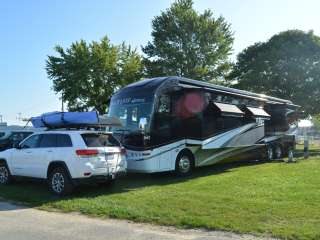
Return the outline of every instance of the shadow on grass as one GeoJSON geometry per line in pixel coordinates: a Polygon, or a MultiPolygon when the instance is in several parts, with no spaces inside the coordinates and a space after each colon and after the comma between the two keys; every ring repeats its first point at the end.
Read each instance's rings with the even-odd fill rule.
{"type": "MultiPolygon", "coordinates": [[[[85,185],[78,187],[72,195],[65,197],[58,197],[51,194],[48,190],[46,182],[29,180],[16,182],[7,186],[0,186],[0,197],[14,201],[18,203],[26,204],[31,207],[37,207],[41,205],[63,200],[71,200],[79,198],[95,198],[104,195],[109,195],[132,191],[142,188],[152,186],[162,186],[184,182],[194,179],[204,177],[211,175],[223,174],[227,174],[232,171],[232,169],[266,163],[262,161],[248,161],[244,162],[220,164],[206,167],[197,168],[191,176],[185,177],[177,177],[172,172],[168,172],[151,174],[136,174],[130,173],[123,177],[118,179],[112,186],[102,185],[97,185],[93,184],[89,185],[85,185]]],[[[269,164],[283,163],[283,160],[269,162],[269,164]]]]}

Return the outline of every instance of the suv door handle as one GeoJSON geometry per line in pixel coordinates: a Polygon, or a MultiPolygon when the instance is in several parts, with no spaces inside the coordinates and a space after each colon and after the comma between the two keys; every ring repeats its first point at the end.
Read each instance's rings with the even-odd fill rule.
{"type": "Polygon", "coordinates": [[[33,152],[30,151],[25,152],[29,154],[33,152]]]}
{"type": "Polygon", "coordinates": [[[47,150],[48,153],[52,153],[54,151],[51,150],[47,150]]]}

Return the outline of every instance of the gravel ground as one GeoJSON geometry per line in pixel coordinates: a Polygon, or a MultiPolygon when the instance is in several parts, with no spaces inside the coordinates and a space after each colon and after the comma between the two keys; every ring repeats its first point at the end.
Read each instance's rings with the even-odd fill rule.
{"type": "Polygon", "coordinates": [[[26,240],[65,239],[72,240],[93,239],[97,240],[104,239],[119,239],[134,240],[139,239],[143,240],[148,239],[171,240],[182,239],[199,240],[271,240],[271,238],[260,238],[249,235],[240,235],[232,233],[216,231],[190,230],[182,230],[171,227],[165,227],[146,224],[135,223],[122,220],[104,219],[91,218],[78,214],[68,214],[52,212],[48,212],[26,207],[20,206],[10,203],[4,201],[0,201],[0,239],[13,240],[26,240]]]}

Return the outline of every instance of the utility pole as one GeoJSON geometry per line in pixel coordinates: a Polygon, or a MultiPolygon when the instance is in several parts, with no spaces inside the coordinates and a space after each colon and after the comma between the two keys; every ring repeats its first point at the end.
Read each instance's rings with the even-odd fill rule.
{"type": "Polygon", "coordinates": [[[62,92],[61,101],[61,111],[64,112],[64,99],[63,94],[62,92]]]}
{"type": "Polygon", "coordinates": [[[22,113],[20,111],[18,114],[17,120],[20,121],[22,120],[22,113]]]}

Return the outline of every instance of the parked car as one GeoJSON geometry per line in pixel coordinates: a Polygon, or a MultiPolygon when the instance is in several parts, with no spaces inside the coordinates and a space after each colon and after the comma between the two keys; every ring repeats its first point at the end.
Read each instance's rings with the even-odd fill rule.
{"type": "Polygon", "coordinates": [[[125,150],[117,140],[109,133],[93,131],[75,130],[56,131],[52,130],[34,134],[28,137],[13,149],[9,149],[0,153],[0,184],[8,184],[12,179],[20,177],[29,177],[47,180],[49,188],[54,194],[63,195],[71,193],[74,187],[82,183],[89,182],[97,182],[106,183],[114,180],[118,174],[125,173],[126,167],[126,154],[125,150]]]}
{"type": "Polygon", "coordinates": [[[30,130],[26,130],[20,129],[22,130],[14,129],[12,130],[8,128],[9,129],[0,129],[0,151],[4,151],[5,150],[13,147],[13,145],[17,145],[18,144],[24,139],[34,133],[34,131],[30,130]]]}

